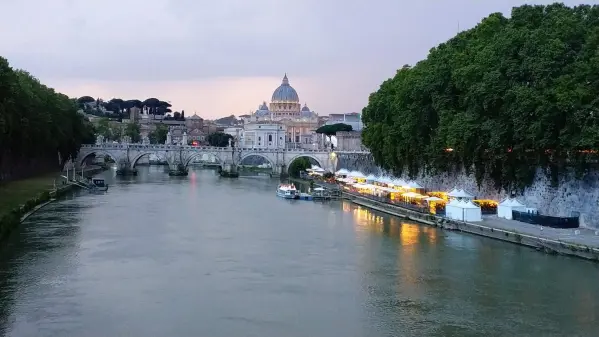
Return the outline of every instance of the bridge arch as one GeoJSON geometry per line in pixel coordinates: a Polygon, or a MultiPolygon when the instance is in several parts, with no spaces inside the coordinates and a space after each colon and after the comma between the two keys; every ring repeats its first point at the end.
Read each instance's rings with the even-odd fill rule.
{"type": "MultiPolygon", "coordinates": [[[[148,156],[153,154],[158,155],[158,152],[156,151],[142,151],[135,155],[131,161],[130,166],[131,164],[131,168],[134,168],[138,161],[143,157],[147,155],[148,156]]],[[[170,164],[168,159],[167,157],[163,158],[170,164]]]]}
{"type": "Polygon", "coordinates": [[[191,162],[195,159],[204,155],[212,155],[221,166],[223,163],[223,161],[219,154],[214,152],[194,152],[193,154],[189,155],[187,159],[185,161],[185,167],[188,167],[191,162]]]}
{"type": "Polygon", "coordinates": [[[329,168],[325,165],[326,163],[327,162],[323,162],[322,158],[319,159],[319,158],[315,156],[308,153],[302,153],[297,155],[296,155],[286,162],[286,168],[284,169],[288,170],[289,166],[296,160],[300,158],[305,157],[310,159],[315,162],[320,167],[326,170],[329,168]]]}
{"type": "Polygon", "coordinates": [[[80,153],[79,159],[77,163],[79,168],[80,167],[81,167],[87,158],[93,155],[98,156],[98,155],[102,155],[110,157],[115,163],[119,163],[120,158],[117,156],[108,151],[99,149],[94,149],[94,150],[87,152],[87,151],[84,153],[80,153]]]}
{"type": "Polygon", "coordinates": [[[242,165],[244,160],[253,156],[256,156],[265,159],[270,165],[273,170],[275,169],[276,164],[268,155],[260,153],[245,153],[247,154],[243,154],[240,159],[239,164],[242,165]]]}

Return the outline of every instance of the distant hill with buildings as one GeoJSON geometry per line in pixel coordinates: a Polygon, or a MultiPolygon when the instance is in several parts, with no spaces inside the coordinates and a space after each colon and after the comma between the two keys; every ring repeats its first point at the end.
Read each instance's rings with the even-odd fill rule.
{"type": "Polygon", "coordinates": [[[242,121],[241,120],[236,118],[236,116],[232,115],[229,116],[220,118],[213,121],[216,124],[220,126],[231,126],[241,124],[242,121]]]}

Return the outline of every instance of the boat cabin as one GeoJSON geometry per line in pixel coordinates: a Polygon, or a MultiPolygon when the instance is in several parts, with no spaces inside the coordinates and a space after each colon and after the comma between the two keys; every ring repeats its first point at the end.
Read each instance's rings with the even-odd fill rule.
{"type": "Polygon", "coordinates": [[[104,179],[98,178],[93,178],[91,183],[97,187],[106,187],[107,185],[105,183],[104,179]]]}

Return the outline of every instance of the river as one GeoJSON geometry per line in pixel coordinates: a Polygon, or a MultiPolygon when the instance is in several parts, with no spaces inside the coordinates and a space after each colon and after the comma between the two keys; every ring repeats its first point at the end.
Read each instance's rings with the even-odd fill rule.
{"type": "Polygon", "coordinates": [[[161,167],[141,167],[139,177],[115,178],[112,171],[104,173],[111,189],[105,194],[82,193],[49,205],[29,218],[0,250],[0,336],[99,336],[205,336],[214,337],[253,336],[268,337],[323,336],[596,336],[599,329],[599,265],[588,261],[543,254],[524,247],[405,222],[343,202],[322,203],[285,200],[275,197],[276,181],[264,178],[223,179],[210,170],[192,170],[187,178],[168,177],[161,167]]]}

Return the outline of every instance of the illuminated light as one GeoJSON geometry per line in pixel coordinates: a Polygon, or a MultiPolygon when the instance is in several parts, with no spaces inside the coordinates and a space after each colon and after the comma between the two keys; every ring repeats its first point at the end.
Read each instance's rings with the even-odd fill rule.
{"type": "Polygon", "coordinates": [[[452,148],[448,148],[444,150],[447,152],[452,152],[455,150],[452,148]]]}

